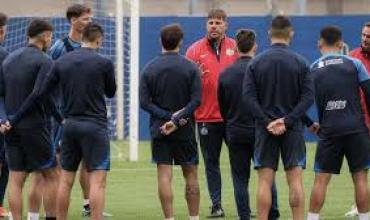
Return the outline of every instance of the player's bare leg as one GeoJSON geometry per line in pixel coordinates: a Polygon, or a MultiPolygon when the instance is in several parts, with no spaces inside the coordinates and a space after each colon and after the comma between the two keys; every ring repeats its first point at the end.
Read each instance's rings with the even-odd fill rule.
{"type": "Polygon", "coordinates": [[[301,167],[295,167],[286,171],[286,175],[289,187],[289,203],[292,211],[293,219],[294,220],[303,220],[304,218],[304,192],[302,178],[303,171],[301,167]]]}
{"type": "Polygon", "coordinates": [[[94,220],[102,220],[103,218],[103,213],[105,202],[105,195],[106,181],[107,171],[103,170],[94,170],[96,171],[92,171],[89,173],[90,185],[90,199],[91,211],[92,213],[91,218],[94,220]]]}
{"type": "Polygon", "coordinates": [[[157,167],[158,190],[162,208],[165,218],[172,218],[174,217],[173,208],[173,203],[172,182],[172,165],[164,165],[158,164],[157,167]]]}
{"type": "Polygon", "coordinates": [[[183,175],[185,179],[186,183],[185,190],[185,197],[187,202],[189,215],[190,216],[194,217],[199,216],[199,212],[200,194],[198,179],[197,169],[197,165],[185,165],[183,166],[182,167],[183,175]]]}
{"type": "Polygon", "coordinates": [[[22,218],[22,211],[23,201],[22,192],[25,181],[27,176],[27,172],[17,171],[10,171],[9,182],[9,189],[8,200],[11,213],[12,217],[13,220],[21,220],[22,218]]]}
{"type": "Polygon", "coordinates": [[[83,206],[84,204],[83,211],[83,215],[86,216],[90,216],[90,211],[89,192],[89,174],[87,171],[86,166],[83,160],[82,160],[80,164],[80,168],[79,172],[80,172],[79,176],[79,180],[82,191],[84,201],[83,206]]]}
{"type": "Polygon", "coordinates": [[[28,204],[29,208],[28,208],[30,213],[39,213],[40,208],[42,203],[43,190],[41,189],[44,189],[43,181],[43,177],[40,172],[34,172],[32,175],[32,179],[29,187],[28,198],[28,204]]]}
{"type": "Polygon", "coordinates": [[[368,182],[367,175],[368,177],[368,172],[367,170],[363,170],[352,174],[353,184],[354,182],[355,196],[356,204],[358,209],[359,215],[362,213],[364,214],[369,212],[369,195],[368,182]]]}
{"type": "Polygon", "coordinates": [[[267,168],[261,168],[259,169],[258,170],[258,181],[257,196],[256,201],[257,199],[257,216],[259,220],[268,220],[269,210],[270,212],[272,200],[271,193],[271,187],[274,180],[275,173],[273,169],[267,168]]]}
{"type": "Polygon", "coordinates": [[[52,169],[43,170],[41,173],[44,181],[44,196],[43,200],[46,217],[56,217],[56,199],[55,195],[57,195],[58,179],[56,171],[54,168],[50,168],[52,169]]]}
{"type": "Polygon", "coordinates": [[[68,215],[68,211],[70,200],[70,195],[71,191],[74,181],[76,173],[63,170],[61,172],[57,195],[57,219],[60,220],[66,220],[68,215]]]}
{"type": "Polygon", "coordinates": [[[307,218],[309,220],[318,220],[320,212],[324,204],[324,202],[326,197],[327,187],[330,181],[332,175],[329,173],[316,173],[315,176],[314,183],[311,192],[309,208],[309,210],[307,218]]]}

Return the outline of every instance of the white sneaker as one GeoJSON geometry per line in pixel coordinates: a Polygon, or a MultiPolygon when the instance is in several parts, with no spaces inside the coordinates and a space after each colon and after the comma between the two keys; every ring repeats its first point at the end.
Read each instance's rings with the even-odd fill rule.
{"type": "Polygon", "coordinates": [[[356,206],[357,205],[353,205],[351,208],[351,210],[346,213],[345,212],[345,217],[353,217],[358,216],[358,210],[356,206]]]}

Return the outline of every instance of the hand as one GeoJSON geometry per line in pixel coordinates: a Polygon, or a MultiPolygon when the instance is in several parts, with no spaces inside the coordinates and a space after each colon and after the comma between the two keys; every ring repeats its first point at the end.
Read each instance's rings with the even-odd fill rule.
{"type": "Polygon", "coordinates": [[[314,134],[318,134],[318,130],[319,132],[320,127],[319,123],[315,122],[307,129],[310,129],[308,130],[314,134]]]}
{"type": "Polygon", "coordinates": [[[1,124],[0,131],[2,134],[6,134],[7,133],[11,130],[12,126],[11,126],[9,121],[4,122],[6,123],[1,124]]]}
{"type": "Polygon", "coordinates": [[[160,127],[161,133],[165,135],[169,135],[176,130],[177,130],[177,126],[171,121],[169,121],[167,122],[160,127]]]}
{"type": "Polygon", "coordinates": [[[268,124],[267,129],[270,133],[276,136],[279,136],[285,133],[286,129],[285,122],[284,123],[284,118],[280,118],[273,121],[268,124]]]}

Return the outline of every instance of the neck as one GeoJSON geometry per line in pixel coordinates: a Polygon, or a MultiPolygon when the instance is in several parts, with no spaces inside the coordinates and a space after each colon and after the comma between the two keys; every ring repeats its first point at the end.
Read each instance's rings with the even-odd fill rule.
{"type": "Polygon", "coordinates": [[[81,47],[83,48],[98,49],[99,47],[97,43],[95,42],[82,42],[82,43],[81,47]]]}
{"type": "Polygon", "coordinates": [[[254,57],[255,55],[256,54],[252,51],[245,53],[239,52],[239,56],[242,57],[254,57]]]}
{"type": "Polygon", "coordinates": [[[180,52],[180,48],[178,47],[173,50],[167,50],[163,48],[162,47],[162,52],[163,54],[168,53],[179,53],[180,52]]]}
{"type": "Polygon", "coordinates": [[[79,32],[72,28],[71,27],[69,34],[69,38],[76,42],[81,42],[82,40],[82,33],[79,32]]]}
{"type": "Polygon", "coordinates": [[[340,53],[340,50],[338,48],[334,47],[326,47],[321,49],[321,53],[324,55],[329,54],[336,54],[340,53]]]}
{"type": "Polygon", "coordinates": [[[288,46],[289,46],[290,42],[290,41],[289,39],[279,38],[271,38],[271,44],[284,44],[288,46]]]}
{"type": "Polygon", "coordinates": [[[220,45],[221,42],[224,37],[224,35],[220,36],[222,37],[216,38],[210,38],[208,37],[209,40],[212,41],[216,42],[218,46],[219,45],[220,45]]]}
{"type": "Polygon", "coordinates": [[[43,50],[43,44],[41,42],[34,39],[29,39],[28,43],[33,45],[38,48],[38,49],[43,50]]]}

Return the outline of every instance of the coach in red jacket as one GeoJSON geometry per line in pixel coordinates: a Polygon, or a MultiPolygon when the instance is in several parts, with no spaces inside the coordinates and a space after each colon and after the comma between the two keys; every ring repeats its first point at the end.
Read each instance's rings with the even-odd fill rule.
{"type": "Polygon", "coordinates": [[[224,212],[221,205],[221,179],[219,163],[222,141],[225,136],[225,132],[223,120],[221,116],[217,99],[217,86],[220,73],[227,67],[233,63],[238,57],[236,50],[236,45],[234,40],[225,36],[225,32],[227,28],[227,16],[224,10],[218,9],[214,9],[209,12],[207,20],[207,35],[203,38],[192,44],[186,53],[186,57],[198,64],[201,71],[202,85],[202,93],[201,106],[195,111],[195,118],[197,123],[200,139],[200,144],[205,163],[208,188],[212,202],[211,217],[224,217],[224,212]]]}
{"type": "MultiPolygon", "coordinates": [[[[349,55],[352,57],[359,59],[364,65],[368,73],[370,73],[370,22],[368,22],[363,26],[361,36],[361,46],[351,51],[349,55]]],[[[368,114],[369,109],[367,109],[365,100],[363,92],[361,92],[361,102],[364,113],[365,121],[370,133],[370,123],[369,112],[368,114]]],[[[358,215],[358,211],[356,206],[353,206],[351,210],[346,213],[345,216],[350,217],[358,215]]]]}
{"type": "MultiPolygon", "coordinates": [[[[358,59],[361,60],[368,72],[369,74],[370,72],[370,22],[369,22],[364,25],[364,26],[362,30],[361,39],[361,46],[355,49],[350,52],[350,56],[358,59]]],[[[364,110],[365,116],[366,124],[370,129],[370,120],[367,108],[363,98],[362,99],[362,105],[364,110]]]]}

